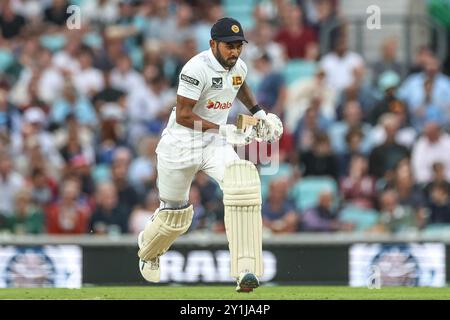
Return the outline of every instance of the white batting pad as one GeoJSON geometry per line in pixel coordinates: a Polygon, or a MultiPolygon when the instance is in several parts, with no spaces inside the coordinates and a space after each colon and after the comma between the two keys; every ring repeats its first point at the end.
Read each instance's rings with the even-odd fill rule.
{"type": "Polygon", "coordinates": [[[147,223],[144,230],[142,242],[142,246],[138,252],[139,258],[145,261],[149,261],[165,253],[170,247],[176,239],[177,237],[186,232],[191,224],[193,216],[193,207],[191,204],[189,207],[182,209],[166,209],[160,210],[152,220],[147,223]]]}
{"type": "Polygon", "coordinates": [[[259,175],[257,169],[250,161],[242,160],[236,160],[226,166],[225,171],[223,185],[225,216],[225,222],[226,232],[229,244],[231,265],[231,276],[237,278],[241,272],[246,271],[252,272],[258,276],[262,276],[263,271],[262,248],[262,228],[261,205],[261,189],[259,175]]]}

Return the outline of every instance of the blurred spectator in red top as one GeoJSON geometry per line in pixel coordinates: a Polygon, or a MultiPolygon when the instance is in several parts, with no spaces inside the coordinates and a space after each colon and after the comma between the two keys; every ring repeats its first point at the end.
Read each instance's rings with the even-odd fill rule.
{"type": "Polygon", "coordinates": [[[375,179],[368,174],[368,160],[362,155],[355,155],[351,158],[349,175],[340,179],[339,187],[344,201],[359,207],[366,208],[374,208],[376,199],[375,179]]]}
{"type": "Polygon", "coordinates": [[[78,201],[80,193],[80,186],[78,181],[74,179],[68,179],[63,181],[59,200],[53,204],[46,210],[47,220],[47,230],[49,234],[81,234],[87,231],[88,218],[90,213],[87,207],[78,201]]]}
{"type": "Polygon", "coordinates": [[[303,23],[303,13],[298,5],[289,5],[285,7],[287,11],[285,17],[284,26],[280,29],[275,37],[275,40],[285,47],[287,57],[290,59],[301,59],[316,60],[318,53],[317,36],[314,30],[303,23]]]}

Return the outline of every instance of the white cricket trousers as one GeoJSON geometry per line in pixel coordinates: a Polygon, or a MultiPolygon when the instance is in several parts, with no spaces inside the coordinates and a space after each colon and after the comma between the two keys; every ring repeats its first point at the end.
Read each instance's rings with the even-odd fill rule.
{"type": "Polygon", "coordinates": [[[196,173],[201,170],[211,177],[218,183],[221,188],[224,175],[225,167],[229,162],[240,159],[238,155],[231,145],[220,139],[216,139],[207,144],[203,147],[198,147],[186,146],[176,142],[167,134],[161,138],[157,148],[157,186],[159,190],[159,196],[161,200],[177,202],[187,201],[189,197],[189,193],[191,185],[196,173]]]}

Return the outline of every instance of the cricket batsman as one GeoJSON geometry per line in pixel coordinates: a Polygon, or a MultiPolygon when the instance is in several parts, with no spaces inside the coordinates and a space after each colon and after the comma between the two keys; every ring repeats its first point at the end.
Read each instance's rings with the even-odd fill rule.
{"type": "Polygon", "coordinates": [[[225,229],[229,245],[231,265],[230,269],[231,277],[237,280],[237,292],[250,292],[259,286],[259,278],[263,273],[262,240],[261,193],[259,174],[253,162],[240,159],[233,146],[244,146],[254,141],[273,142],[279,140],[283,131],[282,123],[276,115],[264,111],[258,104],[246,82],[247,66],[239,57],[246,41],[240,22],[231,18],[222,18],[215,23],[211,30],[210,49],[199,53],[187,62],[180,73],[176,104],[171,113],[156,150],[157,156],[157,186],[159,190],[160,206],[138,237],[139,268],[144,278],[151,282],[160,282],[160,256],[166,252],[177,238],[189,229],[193,216],[193,207],[188,201],[189,190],[196,173],[201,170],[217,181],[223,192],[225,229]],[[247,107],[257,122],[254,126],[239,128],[233,124],[227,124],[228,115],[233,102],[236,97],[247,107]]]}

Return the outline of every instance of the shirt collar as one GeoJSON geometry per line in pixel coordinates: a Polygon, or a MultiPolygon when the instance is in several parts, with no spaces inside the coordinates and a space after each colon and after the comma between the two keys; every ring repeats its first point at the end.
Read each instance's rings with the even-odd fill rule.
{"type": "Polygon", "coordinates": [[[214,55],[211,48],[210,48],[207,53],[210,61],[214,69],[215,70],[221,72],[228,72],[228,70],[223,67],[218,61],[214,55]]]}

